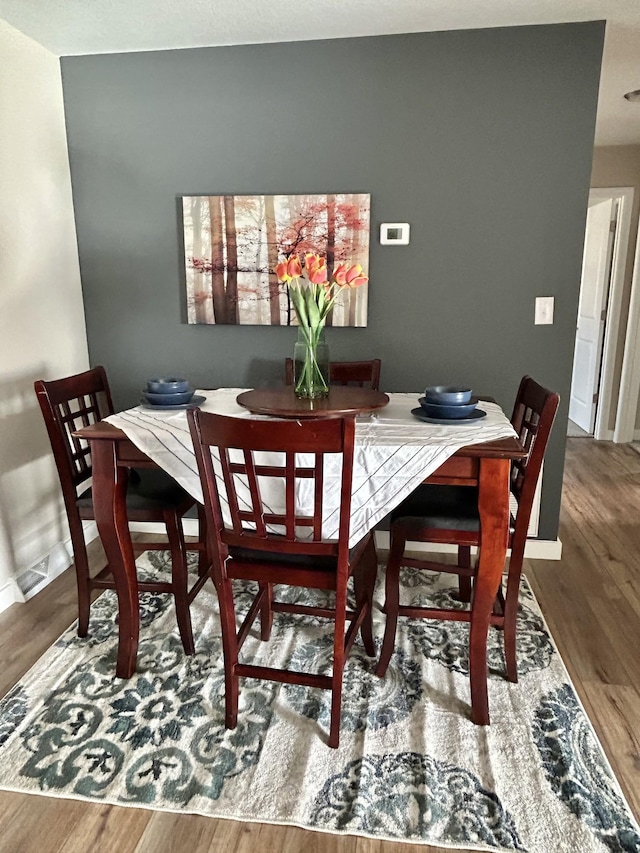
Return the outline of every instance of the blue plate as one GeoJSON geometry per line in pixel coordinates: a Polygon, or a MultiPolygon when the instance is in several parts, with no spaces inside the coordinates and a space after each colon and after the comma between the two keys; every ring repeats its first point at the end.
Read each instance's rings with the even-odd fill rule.
{"type": "Polygon", "coordinates": [[[189,380],[175,377],[159,378],[148,379],[146,391],[153,393],[167,394],[178,393],[183,393],[189,391],[189,380]]]}
{"type": "Polygon", "coordinates": [[[153,410],[168,411],[183,410],[195,408],[202,404],[206,400],[206,396],[195,395],[186,403],[169,405],[169,404],[162,405],[149,403],[146,399],[141,399],[139,405],[143,408],[153,410]]]}
{"type": "Polygon", "coordinates": [[[143,398],[147,403],[157,405],[175,405],[189,403],[194,393],[193,389],[188,388],[186,391],[169,393],[157,393],[143,390],[142,393],[143,398]]]}
{"type": "Polygon", "coordinates": [[[418,407],[411,410],[411,413],[419,420],[427,423],[443,425],[467,424],[485,417],[487,413],[482,410],[477,408],[468,415],[462,418],[443,418],[431,417],[427,415],[422,407],[418,407]]]}
{"type": "Polygon", "coordinates": [[[465,404],[444,404],[434,403],[430,401],[425,397],[421,397],[418,401],[423,409],[425,414],[430,417],[451,419],[468,417],[476,408],[477,401],[470,402],[465,404]]]}
{"type": "Polygon", "coordinates": [[[456,405],[467,404],[471,402],[472,394],[472,390],[468,388],[460,386],[441,385],[426,387],[424,395],[428,402],[444,405],[456,405]]]}

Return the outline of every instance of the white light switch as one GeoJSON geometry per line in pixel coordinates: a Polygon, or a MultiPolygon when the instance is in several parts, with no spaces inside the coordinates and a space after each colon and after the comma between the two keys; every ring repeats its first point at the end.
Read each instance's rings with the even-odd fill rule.
{"type": "Polygon", "coordinates": [[[547,297],[536,297],[535,304],[535,318],[534,322],[536,325],[541,324],[553,324],[554,302],[554,297],[549,296],[547,297]]]}

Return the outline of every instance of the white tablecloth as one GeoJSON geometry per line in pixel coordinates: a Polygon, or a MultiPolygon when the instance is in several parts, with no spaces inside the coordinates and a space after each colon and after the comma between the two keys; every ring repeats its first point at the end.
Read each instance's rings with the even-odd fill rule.
{"type": "MultiPolygon", "coordinates": [[[[424,480],[461,447],[516,435],[508,419],[497,404],[483,402],[479,406],[488,413],[486,418],[454,425],[434,425],[419,421],[411,415],[411,409],[418,406],[418,394],[390,393],[390,405],[372,414],[356,418],[356,432],[351,515],[350,546],[355,544],[424,480]]],[[[139,406],[107,418],[108,422],[121,429],[134,444],[171,475],[201,503],[203,497],[185,411],[163,411],[139,406]]],[[[323,537],[337,538],[340,489],[340,465],[328,465],[325,474],[325,494],[323,518],[323,537]]],[[[236,398],[244,389],[225,389],[195,392],[206,397],[201,410],[242,418],[260,418],[237,404],[236,398]]],[[[301,483],[300,502],[304,507],[305,483],[301,483]]],[[[274,508],[282,503],[275,494],[270,502],[274,508]]]]}

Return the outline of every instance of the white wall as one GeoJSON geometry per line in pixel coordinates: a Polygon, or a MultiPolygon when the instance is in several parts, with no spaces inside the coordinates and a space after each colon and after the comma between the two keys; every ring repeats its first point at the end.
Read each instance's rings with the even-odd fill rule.
{"type": "Polygon", "coordinates": [[[62,542],[68,537],[58,483],[42,418],[33,389],[34,379],[54,378],[87,369],[88,359],[64,119],[60,66],[58,58],[0,19],[0,610],[22,597],[14,578],[52,555],[59,564],[62,542]]]}

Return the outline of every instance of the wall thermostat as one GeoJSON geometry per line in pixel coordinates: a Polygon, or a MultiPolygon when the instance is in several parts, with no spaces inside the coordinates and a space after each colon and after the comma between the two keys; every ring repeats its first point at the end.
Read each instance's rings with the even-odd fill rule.
{"type": "Polygon", "coordinates": [[[382,223],[380,233],[380,244],[386,244],[407,245],[409,242],[410,227],[409,223],[382,223]]]}

